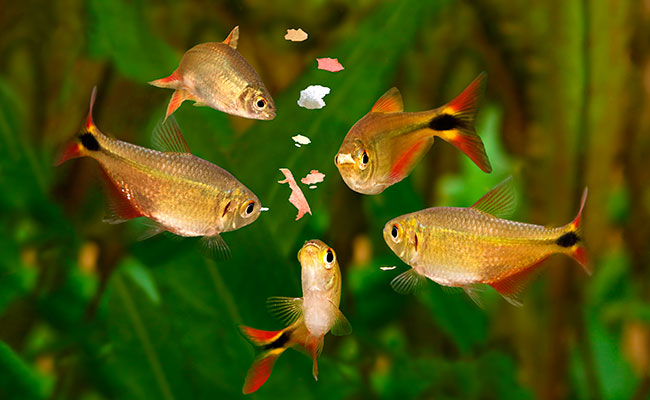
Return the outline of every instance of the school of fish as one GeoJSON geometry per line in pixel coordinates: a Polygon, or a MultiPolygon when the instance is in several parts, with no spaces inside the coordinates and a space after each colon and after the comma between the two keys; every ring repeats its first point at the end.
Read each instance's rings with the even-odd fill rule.
{"type": "MultiPolygon", "coordinates": [[[[165,231],[184,237],[203,237],[206,247],[226,259],[230,251],[220,234],[242,228],[256,221],[263,209],[257,196],[229,172],[192,154],[172,114],[187,100],[233,115],[251,119],[272,120],[276,115],[276,107],[271,95],[254,69],[238,52],[239,27],[235,27],[223,42],[198,44],[185,52],[177,69],[167,77],[151,81],[151,85],[174,90],[162,123],[156,126],[152,139],[154,149],[137,146],[105,135],[96,126],[92,117],[96,88],[92,92],[88,116],[82,129],[62,150],[54,162],[59,165],[72,158],[89,157],[97,160],[103,174],[109,206],[106,222],[117,223],[140,217],[148,218],[151,226],[144,238],[165,231]]],[[[581,216],[587,197],[586,187],[576,218],[566,225],[554,228],[506,220],[516,206],[512,182],[509,177],[470,207],[432,207],[393,218],[384,225],[383,236],[388,247],[410,268],[392,280],[391,285],[395,291],[406,294],[414,291],[428,279],[441,285],[462,288],[480,305],[478,290],[482,284],[491,286],[513,305],[522,306],[521,293],[551,254],[565,254],[573,258],[590,274],[581,226],[581,216]]],[[[486,74],[482,73],[455,98],[441,107],[422,112],[405,112],[401,95],[397,88],[392,88],[379,98],[369,112],[356,122],[346,134],[333,160],[343,181],[352,191],[373,196],[408,177],[438,137],[458,148],[486,173],[493,171],[484,146],[474,127],[479,103],[485,88],[486,74]]],[[[351,332],[350,324],[339,308],[341,296],[341,271],[335,251],[322,241],[316,239],[305,242],[298,254],[301,270],[302,297],[270,297],[267,303],[270,311],[280,318],[286,327],[275,332],[240,326],[243,335],[261,349],[244,379],[243,394],[253,393],[267,381],[279,356],[290,347],[300,349],[312,357],[312,376],[318,380],[318,361],[326,334],[345,335],[351,332]]]]}

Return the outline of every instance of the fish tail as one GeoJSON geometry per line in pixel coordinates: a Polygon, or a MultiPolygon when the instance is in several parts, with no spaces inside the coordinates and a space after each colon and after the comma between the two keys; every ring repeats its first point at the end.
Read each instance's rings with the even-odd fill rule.
{"type": "Polygon", "coordinates": [[[485,88],[486,73],[482,72],[478,77],[467,86],[463,92],[450,102],[436,110],[436,114],[429,122],[429,128],[446,141],[452,144],[464,153],[483,171],[489,173],[492,169],[482,141],[475,131],[475,121],[479,103],[485,88]]]}
{"type": "Polygon", "coordinates": [[[581,222],[582,214],[586,201],[589,189],[585,188],[582,196],[580,208],[577,215],[572,222],[566,225],[564,229],[564,233],[556,240],[556,244],[561,247],[573,258],[581,265],[587,274],[591,275],[592,272],[588,260],[588,256],[584,244],[581,222]]]}
{"type": "Polygon", "coordinates": [[[90,101],[89,112],[85,123],[78,135],[69,143],[64,146],[55,158],[54,165],[57,166],[70,159],[86,156],[92,153],[92,152],[100,150],[100,145],[96,137],[103,135],[95,125],[92,117],[94,104],[96,96],[96,87],[94,87],[91,96],[90,101]]]}
{"type": "Polygon", "coordinates": [[[172,74],[164,78],[159,79],[155,80],[149,82],[149,84],[157,87],[164,88],[177,89],[179,85],[179,81],[181,80],[176,70],[172,74]]]}
{"type": "Polygon", "coordinates": [[[282,330],[276,331],[268,331],[260,330],[241,325],[240,328],[243,334],[254,344],[263,348],[265,350],[258,355],[247,373],[242,391],[245,395],[256,391],[266,382],[270,375],[276,360],[288,347],[287,345],[291,336],[291,331],[288,327],[282,330]]]}

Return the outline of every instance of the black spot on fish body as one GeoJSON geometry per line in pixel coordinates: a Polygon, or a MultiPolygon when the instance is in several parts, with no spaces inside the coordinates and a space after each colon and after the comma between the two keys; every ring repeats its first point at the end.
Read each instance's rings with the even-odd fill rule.
{"type": "Polygon", "coordinates": [[[225,205],[222,215],[222,219],[225,216],[231,204],[231,201],[230,201],[225,205]]]}
{"type": "Polygon", "coordinates": [[[79,138],[83,147],[91,151],[97,151],[101,148],[96,138],[90,133],[82,133],[79,138]]]}
{"type": "Polygon", "coordinates": [[[574,232],[568,232],[559,237],[556,241],[556,245],[557,244],[562,247],[566,248],[571,247],[577,243],[580,239],[576,233],[574,232]]]}
{"type": "Polygon", "coordinates": [[[291,331],[284,331],[276,340],[268,344],[263,347],[264,350],[275,349],[283,347],[289,340],[291,335],[291,331]]]}
{"type": "Polygon", "coordinates": [[[437,116],[432,119],[429,123],[429,127],[434,130],[439,131],[446,131],[455,129],[459,127],[462,123],[459,119],[454,116],[450,114],[445,113],[437,116]]]}

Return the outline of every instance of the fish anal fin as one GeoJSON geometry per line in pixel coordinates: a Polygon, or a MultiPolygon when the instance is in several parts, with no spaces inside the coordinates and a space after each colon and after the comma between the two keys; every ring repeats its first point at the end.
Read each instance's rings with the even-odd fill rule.
{"type": "Polygon", "coordinates": [[[426,279],[423,275],[419,274],[415,269],[411,268],[410,269],[399,275],[393,279],[390,283],[391,286],[397,293],[405,295],[416,292],[424,283],[426,279]]]}
{"type": "Polygon", "coordinates": [[[184,89],[176,89],[173,93],[167,108],[166,113],[165,120],[174,112],[176,111],[185,100],[195,100],[194,96],[184,89]]]}
{"type": "Polygon", "coordinates": [[[331,333],[336,336],[342,336],[350,334],[352,330],[350,323],[340,310],[330,300],[330,305],[335,316],[335,320],[334,324],[331,329],[331,333]]]}
{"type": "Polygon", "coordinates": [[[289,325],[298,319],[303,315],[303,298],[277,297],[269,297],[267,300],[267,307],[269,312],[286,324],[289,325]]]}
{"type": "Polygon", "coordinates": [[[202,249],[203,249],[207,256],[213,257],[219,260],[226,260],[230,259],[231,255],[230,249],[226,243],[220,235],[219,233],[214,235],[201,237],[202,249]]]}
{"type": "Polygon", "coordinates": [[[503,218],[510,216],[516,208],[516,198],[512,177],[508,177],[483,196],[475,203],[471,206],[473,208],[498,217],[503,218]]]}
{"type": "Polygon", "coordinates": [[[107,214],[104,218],[104,222],[115,224],[124,222],[130,219],[140,217],[144,215],[129,197],[131,197],[128,188],[121,185],[113,179],[103,166],[101,169],[103,177],[104,187],[107,199],[107,214]]]}
{"type": "Polygon", "coordinates": [[[227,38],[222,42],[227,45],[234,49],[237,49],[239,37],[239,26],[235,26],[229,34],[227,38]]]}
{"type": "Polygon", "coordinates": [[[152,140],[152,144],[155,149],[165,152],[191,153],[188,145],[174,117],[172,116],[161,123],[157,124],[153,131],[152,140]]]}
{"type": "Polygon", "coordinates": [[[375,103],[369,112],[378,113],[386,113],[403,112],[403,100],[401,94],[397,88],[393,87],[381,96],[375,103]]]}
{"type": "Polygon", "coordinates": [[[155,86],[155,87],[175,89],[179,88],[180,84],[182,80],[179,75],[178,71],[174,71],[172,74],[164,78],[159,79],[149,82],[149,84],[155,86]]]}
{"type": "Polygon", "coordinates": [[[390,178],[393,183],[399,182],[407,176],[416,164],[429,149],[433,141],[433,137],[430,135],[423,135],[418,133],[423,131],[417,131],[411,134],[414,140],[409,140],[402,135],[400,144],[394,147],[396,156],[390,171],[390,178]]]}
{"type": "Polygon", "coordinates": [[[255,359],[246,376],[244,385],[242,389],[242,394],[249,394],[254,392],[260,388],[268,379],[273,369],[274,364],[280,355],[284,352],[285,348],[278,348],[263,352],[255,359]]]}
{"type": "Polygon", "coordinates": [[[523,291],[532,280],[539,273],[541,263],[548,257],[545,257],[520,271],[500,280],[488,283],[493,288],[510,303],[516,306],[522,306],[523,304],[521,299],[523,291]]]}

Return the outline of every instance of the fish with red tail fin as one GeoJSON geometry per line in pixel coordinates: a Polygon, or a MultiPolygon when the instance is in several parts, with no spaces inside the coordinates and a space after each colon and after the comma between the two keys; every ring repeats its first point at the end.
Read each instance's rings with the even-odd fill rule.
{"type": "Polygon", "coordinates": [[[69,159],[79,157],[91,157],[99,162],[105,179],[110,207],[109,214],[105,220],[110,223],[117,223],[138,217],[148,217],[153,223],[149,236],[166,230],[180,236],[190,237],[201,236],[208,248],[224,258],[229,256],[228,247],[221,237],[221,233],[238,229],[255,221],[260,214],[261,205],[256,195],[228,172],[214,164],[193,155],[173,117],[155,127],[152,144],[159,150],[149,149],[118,140],[104,135],[93,122],[92,113],[96,92],[96,87],[91,94],[90,110],[84,128],[59,154],[55,164],[59,165],[69,159]]]}
{"type": "Polygon", "coordinates": [[[167,108],[165,119],[169,117],[185,100],[191,100],[195,102],[194,106],[207,106],[230,114],[252,119],[267,120],[275,119],[276,109],[273,99],[255,70],[241,55],[237,50],[239,35],[239,28],[237,25],[223,42],[215,42],[198,44],[187,51],[183,56],[177,69],[169,76],[149,82],[153,86],[164,88],[175,89],[167,108]]]}
{"type": "Polygon", "coordinates": [[[364,194],[378,194],[390,186],[406,178],[430,148],[436,136],[452,144],[469,157],[483,171],[489,173],[492,169],[482,141],[475,131],[474,125],[479,102],[485,87],[486,73],[481,73],[463,92],[446,105],[432,110],[420,112],[404,112],[401,94],[396,88],[392,88],[379,99],[368,113],[356,123],[347,134],[334,160],[343,180],[352,190],[364,194]]]}
{"type": "Polygon", "coordinates": [[[271,297],[268,302],[269,309],[287,324],[286,328],[276,331],[264,331],[240,325],[241,332],[254,344],[262,348],[262,352],[255,359],[247,374],[242,391],[245,395],[254,392],[267,381],[278,358],[287,348],[296,347],[306,352],[313,360],[312,374],[317,381],[318,369],[317,359],[322,349],[325,334],[331,331],[335,335],[345,335],[351,332],[350,324],[339,309],[341,289],[341,275],[337,259],[333,250],[320,240],[312,240],[305,243],[298,254],[301,267],[303,298],[271,297]]]}
{"type": "Polygon", "coordinates": [[[412,268],[391,281],[391,286],[400,293],[411,293],[427,278],[441,285],[464,288],[473,300],[479,303],[475,292],[479,285],[486,284],[491,286],[513,305],[522,305],[520,297],[523,290],[541,268],[541,263],[552,254],[561,253],[572,257],[590,274],[581,226],[581,217],[588,191],[585,187],[578,213],[572,222],[561,227],[554,228],[502,219],[514,210],[515,198],[511,182],[508,178],[485,195],[472,206],[467,208],[451,207],[435,207],[404,215],[393,219],[386,224],[383,231],[384,239],[393,252],[412,268]]]}

